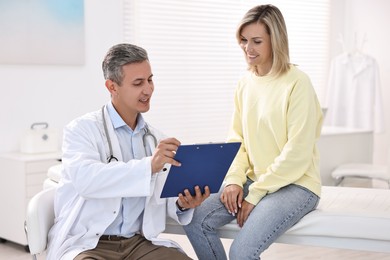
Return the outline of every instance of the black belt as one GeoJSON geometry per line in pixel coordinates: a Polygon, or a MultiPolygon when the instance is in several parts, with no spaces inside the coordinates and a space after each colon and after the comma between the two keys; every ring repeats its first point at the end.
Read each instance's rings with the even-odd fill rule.
{"type": "Polygon", "coordinates": [[[128,237],[119,236],[115,235],[102,235],[100,238],[100,240],[116,241],[119,241],[129,239],[128,237]]]}

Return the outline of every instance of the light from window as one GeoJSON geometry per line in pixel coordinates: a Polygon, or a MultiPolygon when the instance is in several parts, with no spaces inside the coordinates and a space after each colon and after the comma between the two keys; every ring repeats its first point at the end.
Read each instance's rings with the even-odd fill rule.
{"type": "MultiPolygon", "coordinates": [[[[142,46],[148,51],[154,76],[155,88],[150,111],[144,115],[149,123],[155,126],[170,136],[174,136],[184,143],[196,143],[225,141],[233,109],[233,94],[238,81],[246,69],[245,61],[235,38],[236,25],[248,9],[260,3],[256,1],[217,0],[123,0],[123,15],[124,41],[142,46]]],[[[281,1],[268,1],[280,8],[285,18],[289,34],[291,63],[298,64],[310,77],[321,100],[325,88],[328,69],[329,15],[329,0],[305,1],[281,1]]]]}

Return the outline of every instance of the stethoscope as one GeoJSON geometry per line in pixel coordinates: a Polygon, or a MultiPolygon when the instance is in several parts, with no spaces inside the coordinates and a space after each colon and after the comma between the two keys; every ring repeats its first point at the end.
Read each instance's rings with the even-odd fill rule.
{"type": "MultiPolygon", "coordinates": [[[[118,160],[113,154],[113,152],[111,140],[108,130],[106,121],[105,116],[104,109],[104,105],[102,108],[102,113],[103,123],[105,134],[106,135],[109,147],[110,155],[107,159],[107,163],[109,163],[113,161],[118,161],[118,160]]],[[[157,138],[151,132],[148,126],[145,121],[145,128],[144,126],[145,133],[142,138],[145,154],[147,154],[147,138],[148,136],[152,138],[154,146],[155,148],[157,145],[157,138]]]]}

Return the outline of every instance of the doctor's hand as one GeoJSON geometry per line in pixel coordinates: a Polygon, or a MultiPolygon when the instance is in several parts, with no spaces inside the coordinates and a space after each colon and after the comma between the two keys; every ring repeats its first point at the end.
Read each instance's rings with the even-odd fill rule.
{"type": "Polygon", "coordinates": [[[202,194],[202,192],[199,186],[195,186],[195,194],[193,197],[187,188],[183,193],[185,194],[179,193],[177,202],[178,206],[182,208],[181,210],[183,210],[197,207],[197,206],[201,205],[202,202],[210,196],[210,190],[208,186],[205,186],[204,190],[204,194],[202,194]]]}
{"type": "Polygon", "coordinates": [[[232,185],[227,185],[224,189],[220,197],[221,202],[225,205],[225,207],[228,211],[228,212],[234,216],[237,214],[242,205],[243,197],[243,190],[241,186],[234,184],[230,184],[232,185]]]}
{"type": "Polygon", "coordinates": [[[156,173],[162,170],[164,166],[166,163],[171,164],[175,166],[180,166],[181,164],[173,159],[175,155],[179,145],[182,143],[175,138],[168,138],[160,141],[153,152],[151,164],[152,169],[152,173],[156,173]]]}

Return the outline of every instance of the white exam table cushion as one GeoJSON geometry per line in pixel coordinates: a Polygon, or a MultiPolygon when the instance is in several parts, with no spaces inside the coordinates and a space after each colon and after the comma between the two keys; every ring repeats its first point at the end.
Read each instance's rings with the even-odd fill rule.
{"type": "Polygon", "coordinates": [[[353,238],[359,238],[379,240],[390,240],[390,191],[383,189],[360,188],[344,187],[323,187],[321,199],[317,209],[306,216],[292,228],[285,233],[292,234],[323,236],[353,238]]]}
{"type": "Polygon", "coordinates": [[[58,183],[61,177],[61,173],[63,166],[62,164],[58,164],[58,165],[51,166],[48,170],[48,171],[47,175],[49,179],[53,180],[53,181],[58,183]]]}
{"type": "MultiPolygon", "coordinates": [[[[323,186],[321,199],[317,209],[309,213],[276,241],[280,243],[351,249],[356,250],[365,250],[377,252],[390,252],[390,190],[383,189],[340,187],[323,186]]],[[[235,220],[217,230],[222,238],[234,238],[236,234],[240,229],[235,220]]],[[[168,218],[165,233],[185,234],[181,226],[169,219],[168,218]]]]}
{"type": "Polygon", "coordinates": [[[58,164],[58,165],[51,166],[48,170],[47,175],[48,178],[44,180],[43,187],[43,189],[53,188],[57,186],[60,179],[61,178],[62,164],[58,164]]]}

